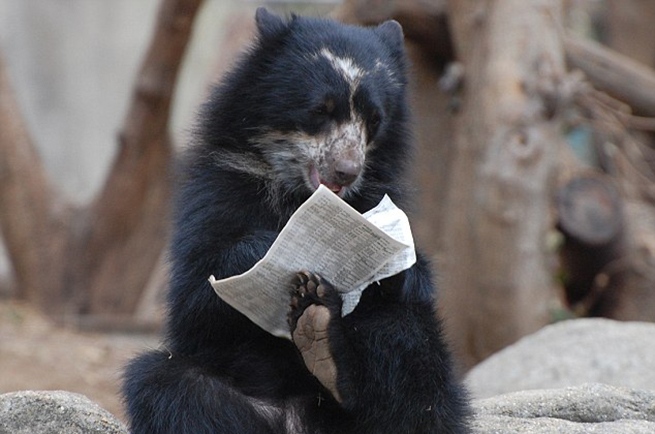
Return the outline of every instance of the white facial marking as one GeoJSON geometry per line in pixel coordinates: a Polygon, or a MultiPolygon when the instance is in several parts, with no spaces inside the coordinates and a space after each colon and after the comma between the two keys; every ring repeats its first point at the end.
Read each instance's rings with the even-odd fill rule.
{"type": "Polygon", "coordinates": [[[345,57],[339,57],[326,48],[320,50],[320,55],[327,59],[335,70],[343,76],[349,84],[350,90],[349,104],[351,113],[355,114],[354,100],[354,96],[357,88],[361,80],[367,73],[362,68],[355,64],[353,59],[345,57]]]}
{"type": "MultiPolygon", "coordinates": [[[[324,181],[333,182],[334,162],[343,158],[353,159],[365,163],[365,156],[367,149],[366,124],[360,117],[356,116],[353,120],[335,126],[326,132],[313,135],[298,131],[292,132],[267,131],[251,142],[263,152],[268,163],[280,177],[302,178],[307,186],[313,189],[308,168],[313,167],[318,171],[320,179],[324,181]]],[[[357,182],[347,189],[352,189],[356,187],[357,182]]]]}
{"type": "Polygon", "coordinates": [[[345,57],[339,57],[326,48],[320,50],[320,54],[328,60],[335,70],[341,73],[348,82],[352,85],[358,82],[364,74],[363,69],[356,65],[353,59],[345,57]]]}
{"type": "Polygon", "coordinates": [[[277,131],[270,131],[257,137],[252,143],[259,148],[275,162],[287,162],[294,159],[303,161],[307,160],[319,165],[324,164],[328,159],[328,155],[341,155],[348,152],[363,156],[365,152],[367,140],[365,122],[357,116],[354,120],[336,126],[326,133],[314,135],[298,131],[285,133],[277,131]]]}

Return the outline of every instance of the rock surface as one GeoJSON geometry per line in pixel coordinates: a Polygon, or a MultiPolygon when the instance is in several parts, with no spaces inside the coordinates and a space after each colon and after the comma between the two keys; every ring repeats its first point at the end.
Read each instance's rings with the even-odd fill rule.
{"type": "MultiPolygon", "coordinates": [[[[473,434],[581,434],[585,433],[604,434],[655,434],[655,391],[649,391],[621,388],[597,384],[562,389],[523,391],[474,401],[473,434]]],[[[52,392],[24,391],[0,395],[0,434],[128,434],[127,429],[110,414],[82,395],[62,391],[52,392]]]]}
{"type": "Polygon", "coordinates": [[[570,387],[587,383],[599,383],[641,389],[655,389],[655,323],[621,322],[604,319],[578,319],[558,323],[544,328],[495,354],[472,369],[467,376],[466,383],[474,398],[484,398],[510,392],[525,390],[570,387]]]}
{"type": "Polygon", "coordinates": [[[128,434],[127,429],[112,415],[82,395],[60,391],[22,391],[0,395],[0,434],[128,434]]]}
{"type": "Polygon", "coordinates": [[[582,386],[551,390],[537,390],[518,392],[475,401],[473,405],[476,416],[473,422],[474,434],[480,434],[584,434],[588,433],[601,434],[655,434],[655,392],[622,388],[597,384],[589,384],[582,386]]]}

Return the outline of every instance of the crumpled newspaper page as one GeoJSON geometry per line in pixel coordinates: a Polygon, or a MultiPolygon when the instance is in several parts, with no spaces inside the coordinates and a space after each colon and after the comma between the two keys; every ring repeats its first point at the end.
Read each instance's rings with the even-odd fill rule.
{"type": "Polygon", "coordinates": [[[386,195],[376,207],[362,215],[327,188],[321,185],[314,193],[292,216],[264,257],[245,273],[220,280],[210,277],[211,286],[222,299],[269,333],[279,337],[291,338],[286,318],[289,309],[291,282],[297,273],[304,270],[319,274],[330,282],[342,294],[343,302],[342,316],[354,311],[364,289],[373,282],[381,280],[411,267],[416,261],[415,248],[407,216],[386,195]]]}

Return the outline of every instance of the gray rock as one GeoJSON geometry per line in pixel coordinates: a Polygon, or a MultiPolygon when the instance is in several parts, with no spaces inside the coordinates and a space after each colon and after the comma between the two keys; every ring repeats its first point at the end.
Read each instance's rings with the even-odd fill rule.
{"type": "Polygon", "coordinates": [[[655,434],[655,392],[623,388],[597,384],[589,384],[583,386],[561,389],[523,391],[474,401],[473,405],[475,414],[473,425],[475,434],[584,434],[588,433],[601,434],[655,434]]]}
{"type": "Polygon", "coordinates": [[[579,319],[557,323],[523,339],[493,355],[472,369],[467,376],[466,383],[474,398],[483,398],[509,392],[524,390],[568,387],[588,383],[599,383],[641,389],[655,389],[655,323],[621,322],[603,319],[579,319]]]}
{"type": "Polygon", "coordinates": [[[128,434],[127,429],[112,415],[82,395],[60,391],[22,391],[0,395],[0,434],[124,434],[128,434]]]}
{"type": "MultiPolygon", "coordinates": [[[[538,390],[518,392],[474,401],[473,406],[475,414],[472,422],[474,434],[581,434],[585,433],[604,434],[655,434],[655,392],[620,388],[597,384],[590,384],[579,387],[553,390],[538,390]]],[[[82,395],[61,391],[53,392],[24,391],[0,395],[0,434],[128,434],[127,429],[110,414],[82,395]]]]}

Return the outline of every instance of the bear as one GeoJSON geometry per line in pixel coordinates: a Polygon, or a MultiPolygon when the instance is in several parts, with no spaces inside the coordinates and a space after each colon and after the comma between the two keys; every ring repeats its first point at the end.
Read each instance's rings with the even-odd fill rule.
{"type": "Polygon", "coordinates": [[[272,433],[352,434],[378,433],[467,434],[470,414],[467,393],[457,378],[435,306],[435,292],[429,263],[418,251],[416,263],[410,269],[367,286],[355,310],[342,317],[340,290],[311,270],[300,270],[289,288],[289,324],[292,340],[270,335],[218,297],[207,282],[210,274],[219,279],[244,273],[264,256],[292,214],[322,184],[361,213],[373,208],[386,194],[402,207],[411,202],[405,176],[412,150],[409,109],[407,100],[408,68],[401,25],[392,20],[369,28],[342,24],[328,19],[296,16],[282,18],[260,7],[255,14],[257,36],[251,47],[213,90],[199,113],[197,127],[181,164],[179,188],[176,193],[170,256],[171,265],[165,334],[161,348],[138,356],[127,365],[122,389],[132,434],[272,433]]]}

